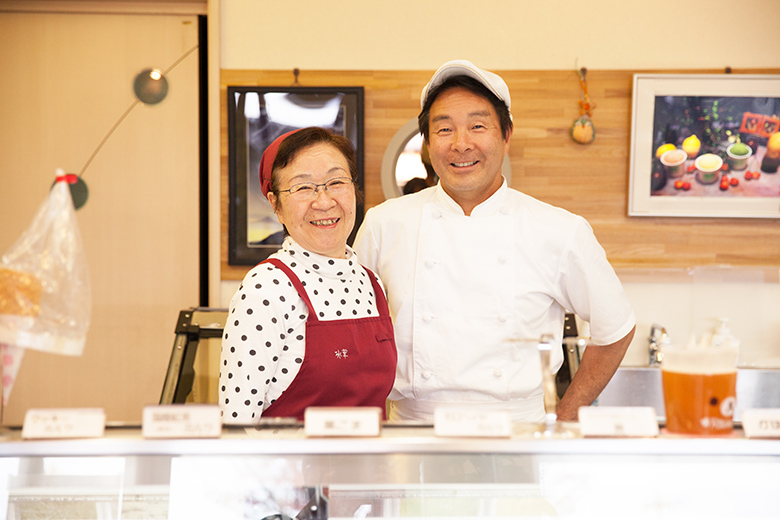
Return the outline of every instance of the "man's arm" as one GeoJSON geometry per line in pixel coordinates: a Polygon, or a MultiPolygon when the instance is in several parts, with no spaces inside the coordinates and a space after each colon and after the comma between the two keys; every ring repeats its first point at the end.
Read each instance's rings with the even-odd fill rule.
{"type": "Polygon", "coordinates": [[[576,373],[563,397],[556,407],[557,419],[564,421],[576,421],[579,407],[591,405],[610,380],[618,368],[635,333],[635,326],[627,335],[617,342],[607,345],[586,347],[576,373]]]}

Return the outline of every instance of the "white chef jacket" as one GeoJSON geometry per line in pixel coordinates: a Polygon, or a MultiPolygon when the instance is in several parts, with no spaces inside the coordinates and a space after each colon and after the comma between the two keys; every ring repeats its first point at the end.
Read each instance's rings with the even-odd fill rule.
{"type": "MultiPolygon", "coordinates": [[[[364,264],[383,280],[394,325],[399,358],[395,384],[389,398],[395,402],[390,418],[430,420],[437,404],[455,403],[506,408],[516,421],[541,420],[544,416],[539,358],[537,353],[538,339],[548,333],[561,345],[565,312],[573,312],[590,323],[592,345],[612,344],[629,333],[636,321],[626,294],[586,220],[507,187],[505,179],[500,189],[466,216],[458,204],[438,185],[410,195],[390,200],[368,210],[353,247],[364,264]]],[[[560,367],[563,357],[562,349],[552,349],[554,371],[560,367]]]]}

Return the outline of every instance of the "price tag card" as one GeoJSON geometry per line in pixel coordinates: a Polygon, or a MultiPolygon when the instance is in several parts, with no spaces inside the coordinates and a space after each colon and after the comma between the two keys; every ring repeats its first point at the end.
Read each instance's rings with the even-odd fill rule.
{"type": "Polygon", "coordinates": [[[62,439],[102,437],[105,430],[106,415],[104,409],[30,409],[26,412],[21,435],[23,439],[62,439]]]}
{"type": "Polygon", "coordinates": [[[453,407],[447,406],[445,407],[437,407],[434,412],[434,432],[436,436],[453,437],[510,437],[512,433],[512,425],[508,411],[494,410],[481,410],[473,408],[453,407]]]}
{"type": "Polygon", "coordinates": [[[367,436],[378,436],[380,432],[380,426],[382,418],[382,410],[377,407],[310,407],[305,410],[304,417],[304,431],[306,436],[320,437],[335,436],[354,436],[358,437],[367,436]]]}
{"type": "Polygon", "coordinates": [[[780,438],[780,409],[747,409],[741,414],[742,427],[746,437],[761,438],[780,438]]]}
{"type": "Polygon", "coordinates": [[[656,437],[659,433],[659,429],[655,409],[651,407],[609,407],[592,406],[579,408],[579,421],[581,434],[585,437],[656,437]]]}
{"type": "Polygon", "coordinates": [[[219,438],[222,430],[222,422],[218,405],[196,404],[186,405],[180,404],[178,405],[166,405],[146,406],[143,411],[143,422],[142,433],[145,438],[219,438]]]}

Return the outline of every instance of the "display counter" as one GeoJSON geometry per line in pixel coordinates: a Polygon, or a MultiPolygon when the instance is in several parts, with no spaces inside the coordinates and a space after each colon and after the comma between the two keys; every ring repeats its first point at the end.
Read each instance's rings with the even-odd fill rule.
{"type": "Polygon", "coordinates": [[[731,437],[709,438],[662,436],[658,438],[537,438],[523,433],[504,439],[437,438],[430,427],[384,427],[379,438],[306,438],[302,428],[224,429],[221,439],[144,440],[139,429],[108,427],[103,438],[48,441],[22,441],[18,430],[6,431],[0,446],[0,481],[4,502],[0,506],[9,519],[67,518],[222,519],[302,518],[417,517],[474,518],[478,517],[565,518],[721,518],[764,519],[780,517],[776,494],[780,477],[780,441],[745,439],[739,429],[731,437]]]}

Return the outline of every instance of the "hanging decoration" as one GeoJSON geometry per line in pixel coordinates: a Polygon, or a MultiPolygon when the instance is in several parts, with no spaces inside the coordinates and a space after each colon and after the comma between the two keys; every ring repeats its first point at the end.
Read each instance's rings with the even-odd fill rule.
{"type": "Polygon", "coordinates": [[[595,138],[595,128],[591,119],[591,111],[595,108],[595,104],[591,102],[588,94],[587,81],[587,69],[583,67],[577,71],[578,76],[582,92],[580,102],[580,115],[573,123],[570,130],[570,135],[573,140],[580,144],[590,144],[595,138]]]}

